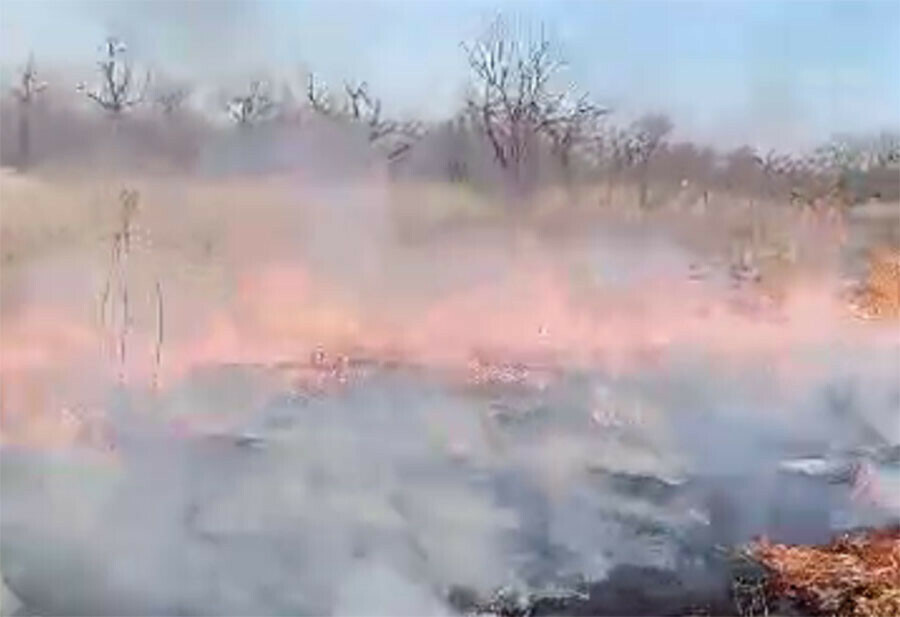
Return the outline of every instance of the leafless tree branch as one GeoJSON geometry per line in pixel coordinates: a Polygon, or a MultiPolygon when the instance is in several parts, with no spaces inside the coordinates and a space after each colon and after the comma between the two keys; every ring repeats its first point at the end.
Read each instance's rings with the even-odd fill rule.
{"type": "Polygon", "coordinates": [[[19,102],[19,123],[18,130],[19,164],[23,169],[29,165],[31,157],[31,108],[37,97],[47,86],[46,82],[39,81],[33,55],[29,55],[27,63],[21,71],[18,86],[12,88],[12,92],[19,102]]]}
{"type": "Polygon", "coordinates": [[[315,112],[328,117],[343,119],[366,128],[369,143],[384,150],[389,161],[396,161],[409,151],[422,134],[421,124],[417,122],[403,122],[385,119],[382,115],[382,103],[380,99],[371,95],[367,82],[361,82],[355,85],[344,83],[344,102],[340,111],[336,111],[330,95],[324,87],[317,87],[314,76],[309,75],[307,91],[307,99],[310,106],[315,112]]]}
{"type": "Polygon", "coordinates": [[[232,119],[239,125],[244,126],[255,124],[268,118],[276,108],[276,104],[269,93],[268,87],[262,82],[258,80],[250,81],[248,91],[244,94],[232,97],[228,103],[227,110],[232,119]]]}
{"type": "Polygon", "coordinates": [[[596,121],[609,111],[589,102],[586,96],[575,97],[569,88],[554,89],[553,81],[564,64],[555,57],[553,48],[542,27],[537,41],[527,41],[509,33],[503,18],[498,18],[481,38],[469,44],[463,44],[473,80],[472,92],[467,101],[468,113],[477,123],[490,145],[497,163],[517,179],[522,175],[524,164],[535,144],[542,140],[548,141],[552,149],[559,157],[564,169],[568,170],[573,149],[590,141],[596,121]]]}
{"type": "Polygon", "coordinates": [[[104,58],[98,62],[98,68],[101,78],[100,84],[94,91],[87,91],[84,84],[79,85],[79,90],[84,91],[88,99],[94,101],[103,109],[115,115],[121,114],[125,110],[143,102],[150,79],[150,75],[147,71],[142,85],[137,86],[133,80],[133,73],[132,68],[123,57],[127,50],[125,44],[116,37],[108,37],[104,43],[103,48],[104,58]]]}

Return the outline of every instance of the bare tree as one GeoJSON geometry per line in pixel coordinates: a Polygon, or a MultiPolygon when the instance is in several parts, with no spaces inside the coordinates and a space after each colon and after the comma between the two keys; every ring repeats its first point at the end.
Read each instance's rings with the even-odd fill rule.
{"type": "Polygon", "coordinates": [[[549,90],[549,79],[560,69],[560,63],[552,57],[550,44],[542,31],[538,41],[524,42],[508,33],[502,18],[498,18],[483,36],[470,45],[464,45],[468,58],[468,63],[475,79],[474,90],[467,103],[473,117],[477,119],[492,147],[496,160],[502,168],[511,171],[515,180],[519,180],[524,162],[529,153],[529,144],[533,143],[545,119],[544,111],[552,96],[549,90]]]}
{"type": "Polygon", "coordinates": [[[19,128],[18,132],[19,164],[21,168],[27,167],[30,162],[30,134],[31,108],[37,97],[47,86],[46,82],[41,82],[38,78],[33,56],[30,55],[27,62],[20,75],[19,84],[11,90],[19,103],[19,128]]]}
{"type": "Polygon", "coordinates": [[[355,86],[345,83],[345,89],[347,100],[347,112],[354,121],[365,125],[368,130],[368,139],[370,143],[375,144],[384,149],[389,160],[395,160],[408,151],[421,135],[421,126],[416,122],[403,122],[386,119],[382,116],[382,107],[381,100],[371,96],[366,82],[362,82],[355,86]]]}
{"type": "Polygon", "coordinates": [[[547,109],[548,117],[545,125],[547,134],[551,142],[552,149],[559,159],[566,182],[571,181],[571,170],[573,155],[579,147],[585,146],[597,133],[597,121],[602,117],[608,114],[609,110],[599,107],[588,101],[587,96],[583,96],[571,104],[567,97],[560,101],[559,108],[555,109],[551,108],[547,109]]]}
{"type": "Polygon", "coordinates": [[[362,82],[354,86],[346,82],[344,86],[346,97],[346,106],[345,113],[354,121],[368,126],[368,138],[370,142],[374,142],[391,132],[394,128],[392,123],[383,119],[381,115],[382,104],[380,99],[371,97],[366,82],[362,82]]]}
{"type": "Polygon", "coordinates": [[[322,86],[317,86],[314,74],[310,73],[308,77],[307,88],[307,100],[310,107],[314,112],[324,115],[331,115],[334,110],[334,104],[328,91],[322,86]]]}
{"type": "Polygon", "coordinates": [[[115,37],[108,37],[103,46],[103,57],[98,63],[101,81],[98,87],[93,90],[87,90],[85,84],[80,84],[78,89],[85,92],[86,96],[97,104],[104,110],[116,117],[126,110],[142,102],[144,98],[150,80],[149,73],[146,74],[143,84],[139,85],[134,81],[132,67],[124,58],[127,48],[121,40],[115,37]]]}
{"type": "Polygon", "coordinates": [[[249,87],[246,93],[231,98],[227,105],[227,110],[231,118],[240,126],[247,127],[269,118],[276,108],[276,104],[269,92],[269,88],[261,81],[255,80],[250,82],[249,87]]]}
{"type": "Polygon", "coordinates": [[[396,160],[408,151],[420,137],[422,133],[421,125],[416,122],[403,122],[387,119],[382,116],[382,104],[380,99],[371,95],[367,82],[361,82],[355,85],[344,83],[344,101],[342,106],[336,105],[333,97],[324,87],[316,85],[315,78],[311,73],[308,80],[307,95],[308,103],[314,112],[365,127],[369,143],[383,149],[389,161],[396,160]]]}
{"type": "Polygon", "coordinates": [[[637,120],[631,127],[632,138],[629,147],[638,170],[640,193],[639,201],[641,208],[647,207],[648,201],[649,168],[651,160],[664,142],[667,135],[671,132],[673,125],[667,116],[659,114],[648,114],[637,120]]]}
{"type": "Polygon", "coordinates": [[[589,103],[585,97],[574,97],[570,89],[554,87],[554,79],[564,64],[556,56],[542,26],[538,39],[528,40],[510,32],[502,18],[498,18],[483,36],[472,43],[463,45],[474,82],[467,104],[471,117],[476,120],[491,146],[495,159],[502,169],[509,171],[518,186],[522,181],[526,163],[534,156],[541,140],[547,139],[566,170],[571,162],[571,152],[590,132],[586,128],[606,111],[589,103]]]}

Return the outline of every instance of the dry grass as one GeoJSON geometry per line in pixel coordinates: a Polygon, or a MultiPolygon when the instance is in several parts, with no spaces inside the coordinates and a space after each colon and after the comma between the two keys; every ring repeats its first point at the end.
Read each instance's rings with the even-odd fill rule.
{"type": "Polygon", "coordinates": [[[264,223],[269,234],[285,227],[294,228],[308,209],[301,181],[288,176],[273,178],[209,180],[184,177],[120,176],[112,178],[101,176],[64,174],[24,175],[4,170],[0,177],[0,232],[5,266],[11,266],[52,253],[79,248],[97,249],[104,246],[121,228],[121,191],[126,187],[140,194],[141,209],[140,222],[132,231],[135,244],[144,246],[152,236],[152,248],[164,252],[173,252],[194,262],[216,254],[226,241],[239,241],[232,237],[237,230],[242,231],[241,244],[246,241],[246,232],[261,233],[260,226],[264,223]]]}
{"type": "Polygon", "coordinates": [[[839,537],[826,546],[792,546],[770,543],[765,540],[758,541],[749,548],[750,556],[762,564],[769,573],[768,590],[774,597],[788,599],[816,615],[836,615],[858,617],[880,617],[890,615],[900,615],[900,526],[889,529],[848,534],[839,537]]]}
{"type": "Polygon", "coordinates": [[[401,239],[414,240],[427,238],[442,230],[458,226],[485,224],[500,221],[504,213],[495,207],[486,196],[482,195],[467,185],[438,182],[406,182],[393,185],[390,194],[391,202],[390,215],[401,239]]]}

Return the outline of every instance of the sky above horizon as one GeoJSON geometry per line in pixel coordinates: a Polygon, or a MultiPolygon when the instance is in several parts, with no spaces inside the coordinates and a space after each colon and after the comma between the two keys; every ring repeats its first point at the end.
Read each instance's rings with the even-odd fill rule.
{"type": "Polygon", "coordinates": [[[623,120],[651,111],[667,112],[676,123],[676,136],[722,147],[741,145],[801,149],[838,132],[864,132],[900,128],[900,0],[776,1],[765,0],[582,2],[373,1],[203,0],[105,0],[1,0],[0,5],[0,68],[7,77],[33,51],[40,66],[61,70],[79,66],[89,71],[103,37],[113,33],[127,40],[133,63],[179,78],[214,85],[262,74],[302,84],[302,70],[312,70],[328,84],[340,85],[345,79],[366,80],[393,113],[439,119],[457,108],[464,95],[467,69],[461,43],[479,35],[497,14],[530,28],[543,24],[567,61],[566,76],[599,102],[611,106],[623,120]]]}

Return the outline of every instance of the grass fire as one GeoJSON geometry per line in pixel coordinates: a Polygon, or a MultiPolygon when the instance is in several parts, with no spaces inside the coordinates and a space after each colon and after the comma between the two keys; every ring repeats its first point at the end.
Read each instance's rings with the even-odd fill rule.
{"type": "Polygon", "coordinates": [[[860,617],[900,614],[900,101],[900,13],[892,3],[680,3],[569,4],[244,2],[29,3],[7,0],[0,10],[0,614],[21,617],[60,615],[836,615],[860,617]]]}

